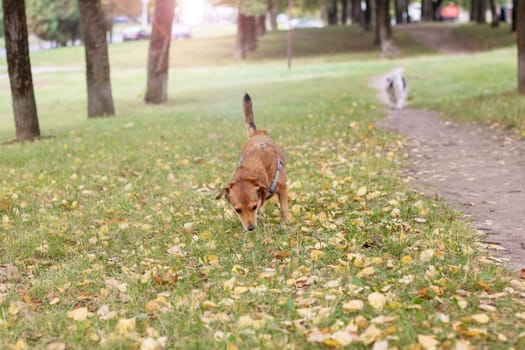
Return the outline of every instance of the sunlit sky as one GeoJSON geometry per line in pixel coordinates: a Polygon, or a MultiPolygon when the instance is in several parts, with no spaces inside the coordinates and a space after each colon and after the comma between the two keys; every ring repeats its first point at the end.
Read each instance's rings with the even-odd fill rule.
{"type": "Polygon", "coordinates": [[[196,24],[202,21],[206,2],[205,0],[178,0],[177,5],[179,13],[178,13],[181,18],[182,22],[190,24],[196,24]]]}

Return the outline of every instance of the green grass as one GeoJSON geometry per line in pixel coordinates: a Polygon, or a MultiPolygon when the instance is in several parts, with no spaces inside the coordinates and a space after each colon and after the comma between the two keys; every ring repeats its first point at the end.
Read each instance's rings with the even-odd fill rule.
{"type": "Polygon", "coordinates": [[[471,24],[458,26],[454,28],[454,32],[459,38],[468,42],[482,51],[512,46],[516,46],[516,33],[511,31],[510,24],[506,23],[500,23],[498,27],[493,28],[488,25],[471,24]]]}
{"type": "MultiPolygon", "coordinates": [[[[146,348],[147,342],[165,342],[167,348],[199,349],[218,348],[325,348],[343,341],[337,332],[348,328],[356,338],[351,348],[367,348],[382,340],[402,350],[426,341],[420,336],[432,336],[443,349],[461,342],[492,349],[520,348],[524,341],[523,299],[524,285],[515,275],[489,262],[475,232],[461,224],[456,215],[439,202],[418,195],[397,168],[405,161],[400,139],[376,129],[372,124],[384,115],[367,78],[406,63],[410,75],[427,62],[431,65],[447,64],[431,57],[382,61],[376,51],[354,55],[333,50],[331,55],[305,54],[289,72],[277,52],[264,54],[274,46],[261,41],[261,51],[241,65],[209,50],[210,45],[222,46],[222,38],[191,42],[195,48],[184,52],[209,52],[207,57],[188,56],[181,61],[194,60],[194,67],[175,66],[170,75],[168,104],[152,107],[141,102],[146,77],[141,65],[145,55],[143,42],[127,45],[128,64],[112,66],[113,91],[118,115],[114,118],[87,120],[83,72],[37,74],[34,78],[43,134],[55,136],[35,142],[1,146],[0,158],[0,349],[23,344],[28,348],[44,349],[50,343],[66,344],[68,348],[146,348]],[[227,204],[213,198],[233,173],[245,136],[240,99],[247,90],[253,97],[257,126],[267,130],[286,152],[291,198],[291,223],[280,224],[277,203],[270,203],[255,232],[245,233],[227,204]],[[362,310],[349,310],[351,299],[363,301],[362,310]],[[374,302],[375,292],[386,297],[381,309],[374,302]]],[[[0,81],[0,140],[12,137],[7,81],[0,81]]],[[[37,53],[34,62],[75,66],[76,48],[37,53]]],[[[124,60],[124,50],[120,54],[112,47],[112,60],[124,60]]],[[[476,59],[491,61],[497,56],[489,54],[476,59]]],[[[424,86],[414,85],[414,91],[424,91],[424,86]]]]}
{"type": "Polygon", "coordinates": [[[504,128],[520,133],[521,137],[525,137],[525,124],[523,114],[525,107],[525,102],[517,92],[517,79],[516,60],[517,54],[515,48],[508,48],[470,56],[438,57],[415,60],[411,62],[408,70],[408,77],[411,87],[410,98],[413,105],[441,111],[445,117],[458,121],[479,122],[497,124],[504,128]]]}

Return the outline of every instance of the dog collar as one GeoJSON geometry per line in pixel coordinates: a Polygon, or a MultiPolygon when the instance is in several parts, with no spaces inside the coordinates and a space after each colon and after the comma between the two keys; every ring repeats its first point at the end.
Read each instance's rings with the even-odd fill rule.
{"type": "Polygon", "coordinates": [[[270,187],[269,192],[266,198],[267,199],[271,198],[275,193],[277,186],[278,179],[281,171],[284,165],[283,161],[279,159],[277,163],[277,166],[275,175],[270,187]]]}
{"type": "MultiPolygon", "coordinates": [[[[270,199],[275,193],[277,188],[277,185],[280,174],[281,171],[284,166],[284,162],[278,158],[276,172],[272,181],[266,200],[270,199]]],[[[244,159],[244,157],[241,157],[238,163],[239,167],[244,159]]]]}

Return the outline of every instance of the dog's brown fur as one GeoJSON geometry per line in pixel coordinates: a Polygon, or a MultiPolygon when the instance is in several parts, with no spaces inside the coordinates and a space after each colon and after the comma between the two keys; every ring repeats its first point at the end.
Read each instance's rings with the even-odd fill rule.
{"type": "Polygon", "coordinates": [[[257,222],[257,215],[259,211],[263,212],[271,186],[277,171],[278,162],[282,160],[283,166],[279,174],[275,192],[278,196],[280,204],[281,220],[288,220],[288,204],[287,181],[284,153],[278,145],[262,130],[257,130],[254,121],[252,103],[250,96],[246,94],[243,101],[244,111],[244,119],[249,138],[241,151],[241,160],[230,183],[215,197],[219,199],[224,195],[238,215],[244,229],[250,231],[256,228],[257,222]]]}

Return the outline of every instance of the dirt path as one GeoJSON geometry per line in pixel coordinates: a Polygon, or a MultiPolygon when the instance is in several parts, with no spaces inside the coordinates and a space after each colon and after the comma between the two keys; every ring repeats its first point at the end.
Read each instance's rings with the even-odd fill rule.
{"type": "MultiPolygon", "coordinates": [[[[389,109],[387,118],[380,123],[380,127],[407,137],[408,141],[407,150],[410,156],[410,168],[405,170],[415,178],[416,186],[428,196],[436,195],[445,199],[478,229],[487,233],[485,242],[506,248],[498,256],[504,260],[509,260],[510,267],[516,269],[525,268],[525,143],[513,140],[497,130],[492,130],[487,127],[473,124],[458,124],[442,120],[437,113],[409,108],[399,110],[389,109]]],[[[381,100],[387,105],[388,100],[384,90],[386,75],[372,79],[372,84],[379,92],[381,100]]]]}

